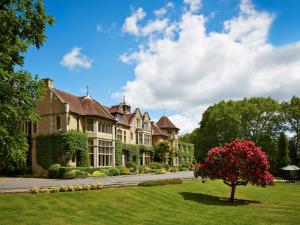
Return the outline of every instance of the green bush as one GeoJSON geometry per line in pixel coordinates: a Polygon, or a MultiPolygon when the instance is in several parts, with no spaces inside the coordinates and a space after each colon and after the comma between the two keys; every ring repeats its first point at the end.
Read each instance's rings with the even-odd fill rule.
{"type": "Polygon", "coordinates": [[[163,167],[164,166],[160,163],[156,162],[151,162],[149,165],[150,168],[153,169],[162,169],[163,167]]]}
{"type": "Polygon", "coordinates": [[[63,178],[63,175],[67,172],[73,170],[78,170],[91,174],[93,174],[94,171],[101,171],[105,173],[106,174],[108,174],[108,171],[110,167],[103,168],[101,167],[102,168],[92,167],[63,167],[59,168],[59,177],[62,178],[63,178]]]}
{"type": "Polygon", "coordinates": [[[134,167],[134,163],[132,161],[128,161],[126,164],[126,167],[129,168],[133,168],[134,167]]]}
{"type": "Polygon", "coordinates": [[[92,187],[88,184],[84,184],[86,185],[82,185],[83,190],[90,190],[91,188],[92,187]]]}
{"type": "Polygon", "coordinates": [[[102,183],[98,183],[96,184],[98,189],[102,189],[104,186],[104,184],[102,183]]]}
{"type": "Polygon", "coordinates": [[[59,188],[59,192],[67,192],[68,191],[68,187],[66,186],[60,186],[59,188]]]}
{"type": "Polygon", "coordinates": [[[189,168],[182,165],[181,165],[178,167],[179,171],[188,171],[189,169],[189,168]]]}
{"type": "Polygon", "coordinates": [[[164,168],[168,171],[170,167],[168,163],[163,163],[162,166],[164,168]]]}
{"type": "Polygon", "coordinates": [[[91,184],[90,186],[90,190],[97,190],[98,188],[96,184],[91,184]]]}
{"type": "Polygon", "coordinates": [[[157,169],[155,172],[155,174],[164,174],[168,172],[164,169],[157,169]]]}
{"type": "Polygon", "coordinates": [[[172,172],[178,172],[178,168],[176,167],[171,167],[169,171],[172,172]]]}
{"type": "Polygon", "coordinates": [[[41,192],[42,193],[46,193],[46,194],[50,193],[50,189],[47,188],[41,189],[40,193],[41,192]]]}
{"type": "Polygon", "coordinates": [[[80,170],[73,170],[66,172],[63,177],[65,179],[69,179],[80,178],[89,177],[90,175],[90,174],[80,170]]]}
{"type": "Polygon", "coordinates": [[[125,175],[129,174],[129,169],[126,167],[120,167],[119,170],[121,175],[125,175]]]}
{"type": "Polygon", "coordinates": [[[120,173],[119,169],[113,167],[108,170],[108,175],[111,176],[115,176],[120,175],[120,173]]]}
{"type": "Polygon", "coordinates": [[[84,188],[80,185],[78,185],[74,187],[75,191],[82,191],[83,189],[84,188]]]}
{"type": "Polygon", "coordinates": [[[40,188],[35,186],[36,187],[34,187],[29,191],[33,194],[37,194],[40,193],[41,189],[40,191],[40,188]]]}
{"type": "Polygon", "coordinates": [[[94,171],[91,176],[94,177],[104,177],[107,175],[102,171],[94,171]]]}
{"type": "Polygon", "coordinates": [[[62,166],[59,164],[54,164],[50,166],[48,170],[48,178],[55,179],[59,178],[59,168],[62,166]]]}
{"type": "Polygon", "coordinates": [[[138,186],[146,187],[153,186],[167,185],[176,184],[181,184],[182,182],[183,181],[179,178],[175,178],[171,179],[158,180],[152,181],[145,181],[138,184],[138,186]]]}

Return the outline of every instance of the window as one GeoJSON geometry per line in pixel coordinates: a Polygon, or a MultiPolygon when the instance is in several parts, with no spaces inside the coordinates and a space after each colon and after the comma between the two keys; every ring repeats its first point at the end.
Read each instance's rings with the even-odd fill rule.
{"type": "Polygon", "coordinates": [[[131,131],[131,140],[133,140],[133,133],[131,131]]]}
{"type": "Polygon", "coordinates": [[[137,121],[137,127],[140,127],[140,120],[139,119],[135,120],[137,121]]]}
{"type": "Polygon", "coordinates": [[[98,124],[98,132],[111,134],[112,132],[112,128],[111,124],[109,124],[102,122],[99,121],[98,124]]]}
{"type": "Polygon", "coordinates": [[[113,164],[113,151],[112,142],[108,141],[99,140],[98,143],[98,166],[112,166],[113,164]]]}
{"type": "Polygon", "coordinates": [[[144,144],[147,145],[151,145],[151,135],[147,134],[145,134],[144,144]]]}
{"type": "Polygon", "coordinates": [[[56,126],[57,130],[60,130],[61,128],[61,120],[60,116],[57,116],[56,119],[56,126]]]}
{"type": "Polygon", "coordinates": [[[87,119],[87,131],[93,131],[93,119],[87,119]]]}
{"type": "Polygon", "coordinates": [[[121,141],[122,141],[122,130],[118,129],[117,132],[117,139],[121,141]]]}
{"type": "Polygon", "coordinates": [[[90,138],[88,142],[89,144],[89,154],[90,166],[94,166],[94,151],[93,140],[91,139],[90,138]]]}
{"type": "Polygon", "coordinates": [[[144,129],[147,130],[149,129],[149,125],[148,122],[145,122],[144,125],[144,129]]]}
{"type": "Polygon", "coordinates": [[[150,153],[148,152],[143,153],[145,154],[145,165],[149,165],[150,163],[150,153]]]}
{"type": "Polygon", "coordinates": [[[139,134],[138,137],[138,144],[143,144],[143,134],[139,134]]]}
{"type": "Polygon", "coordinates": [[[125,144],[127,139],[126,135],[126,131],[123,131],[124,142],[125,144]]]}

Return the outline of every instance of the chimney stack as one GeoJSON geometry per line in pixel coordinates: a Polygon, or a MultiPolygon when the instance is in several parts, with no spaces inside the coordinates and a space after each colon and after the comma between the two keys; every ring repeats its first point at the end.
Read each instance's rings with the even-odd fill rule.
{"type": "Polygon", "coordinates": [[[42,79],[46,87],[51,88],[53,88],[53,80],[49,78],[44,78],[46,79],[42,79]]]}

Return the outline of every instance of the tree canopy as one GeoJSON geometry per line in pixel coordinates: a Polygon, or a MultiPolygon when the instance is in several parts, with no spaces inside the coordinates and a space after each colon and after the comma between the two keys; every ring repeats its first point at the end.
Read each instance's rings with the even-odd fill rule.
{"type": "Polygon", "coordinates": [[[193,132],[182,137],[187,141],[195,145],[195,156],[198,162],[204,160],[209,149],[215,146],[221,146],[236,139],[245,139],[253,141],[263,148],[267,155],[271,165],[272,172],[277,172],[278,170],[279,151],[278,140],[281,132],[289,131],[295,136],[292,140],[299,141],[299,113],[300,109],[299,102],[299,98],[295,97],[292,98],[291,102],[285,103],[280,103],[272,98],[252,97],[234,101],[222,101],[211,106],[203,113],[199,128],[196,128],[193,132]]]}
{"type": "Polygon", "coordinates": [[[46,38],[45,31],[47,24],[53,24],[53,17],[47,15],[42,1],[22,0],[4,0],[0,2],[0,95],[0,159],[0,174],[2,169],[19,161],[24,161],[26,156],[26,152],[28,148],[27,140],[22,129],[23,122],[36,121],[38,117],[35,111],[36,105],[42,93],[42,87],[36,76],[34,80],[30,73],[22,69],[24,58],[23,54],[26,52],[29,46],[33,45],[38,48],[41,47],[46,38]]]}
{"type": "Polygon", "coordinates": [[[269,172],[270,166],[266,156],[259,146],[258,148],[253,141],[241,140],[236,140],[222,147],[213,147],[208,153],[204,163],[200,163],[196,164],[194,173],[196,178],[197,177],[215,179],[223,179],[225,184],[231,187],[231,192],[230,201],[234,201],[235,190],[237,185],[246,185],[249,183],[263,187],[274,184],[274,178],[269,172]]]}

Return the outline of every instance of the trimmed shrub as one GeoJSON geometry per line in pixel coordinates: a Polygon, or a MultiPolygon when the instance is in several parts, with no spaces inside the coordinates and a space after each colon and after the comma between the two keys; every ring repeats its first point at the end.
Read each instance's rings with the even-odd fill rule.
{"type": "Polygon", "coordinates": [[[94,171],[91,176],[94,177],[104,177],[107,175],[102,171],[94,171]]]}
{"type": "Polygon", "coordinates": [[[168,163],[163,163],[162,166],[164,168],[168,171],[170,167],[168,163]]]}
{"type": "Polygon", "coordinates": [[[77,191],[82,191],[83,189],[84,188],[80,185],[76,185],[78,186],[74,186],[74,190],[77,191]]]}
{"type": "Polygon", "coordinates": [[[161,163],[155,162],[151,162],[149,165],[150,168],[153,169],[161,169],[163,167],[161,163]]]}
{"type": "Polygon", "coordinates": [[[157,169],[155,172],[155,174],[164,174],[168,172],[164,169],[157,169]]]}
{"type": "Polygon", "coordinates": [[[102,189],[104,186],[104,184],[102,183],[98,183],[96,184],[98,189],[102,189]]]}
{"type": "Polygon", "coordinates": [[[91,184],[90,186],[90,190],[97,190],[98,188],[96,184],[91,184]]]}
{"type": "Polygon", "coordinates": [[[66,172],[63,177],[65,179],[69,179],[80,178],[89,177],[90,175],[90,174],[80,170],[73,170],[66,172]]]}
{"type": "Polygon", "coordinates": [[[82,185],[83,190],[90,190],[91,188],[89,184],[84,184],[86,185],[82,185]]]}
{"type": "Polygon", "coordinates": [[[172,172],[178,172],[178,168],[176,167],[171,167],[169,171],[172,172]]]}
{"type": "Polygon", "coordinates": [[[169,185],[176,184],[181,184],[182,182],[183,181],[179,178],[175,178],[171,179],[158,180],[152,181],[145,181],[138,184],[138,186],[146,187],[153,186],[169,185]]]}
{"type": "Polygon", "coordinates": [[[40,193],[41,189],[40,191],[40,188],[35,186],[36,187],[34,187],[30,190],[31,194],[36,194],[40,193]]]}
{"type": "Polygon", "coordinates": [[[59,178],[59,168],[62,166],[59,164],[54,164],[50,166],[48,170],[48,178],[55,179],[59,178]]]}
{"type": "Polygon", "coordinates": [[[59,192],[67,192],[68,191],[68,187],[66,186],[60,186],[59,188],[59,192]]]}
{"type": "Polygon", "coordinates": [[[46,193],[46,194],[50,193],[50,189],[47,188],[41,189],[40,193],[41,192],[42,193],[46,193]]]}
{"type": "Polygon", "coordinates": [[[129,174],[129,169],[126,167],[120,167],[119,170],[121,175],[125,175],[129,174]]]}
{"type": "Polygon", "coordinates": [[[59,187],[52,187],[50,190],[51,193],[54,193],[59,192],[59,187]]]}
{"type": "Polygon", "coordinates": [[[118,168],[113,168],[115,167],[111,168],[108,170],[108,175],[111,176],[115,176],[120,175],[120,172],[118,168]]]}
{"type": "Polygon", "coordinates": [[[59,170],[59,177],[62,178],[63,178],[64,174],[69,171],[74,170],[78,170],[91,174],[95,171],[101,171],[105,173],[106,174],[108,174],[108,171],[110,167],[103,168],[91,167],[60,167],[59,170]]]}

